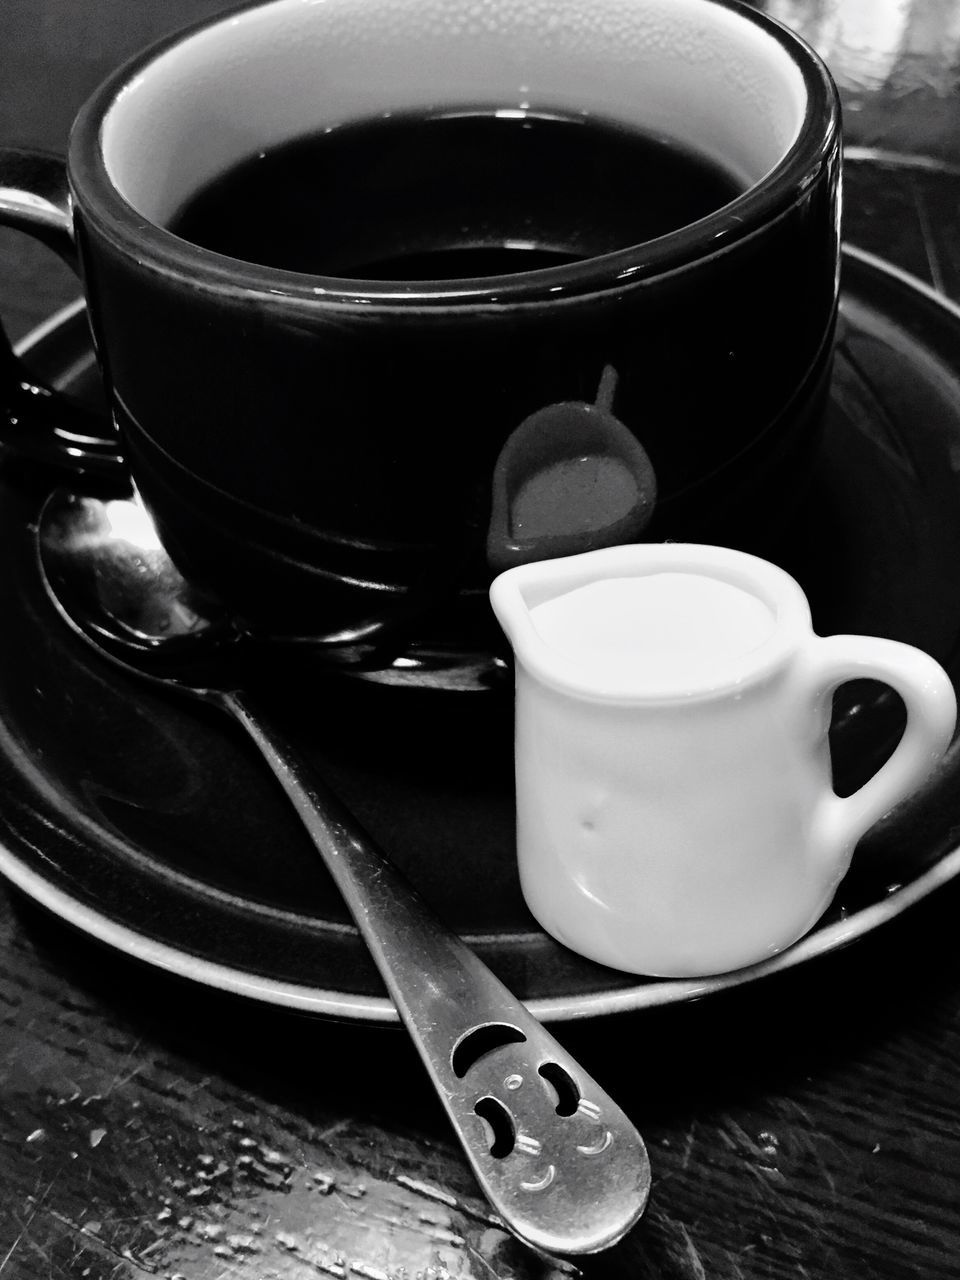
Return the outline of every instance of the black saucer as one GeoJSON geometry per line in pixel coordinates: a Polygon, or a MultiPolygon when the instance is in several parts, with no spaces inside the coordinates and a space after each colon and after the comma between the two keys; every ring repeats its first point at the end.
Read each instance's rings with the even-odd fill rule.
{"type": "MultiPolygon", "coordinates": [[[[104,942],[189,978],[273,1002],[350,1018],[390,1021],[394,1012],[337,896],[258,757],[227,721],[123,679],[62,629],[42,591],[31,553],[31,526],[51,478],[9,461],[0,471],[0,592],[5,622],[0,638],[0,871],[35,900],[104,942]]],[[[524,909],[514,869],[510,688],[465,697],[436,690],[437,671],[416,654],[402,656],[394,674],[406,689],[332,678],[307,664],[282,672],[280,716],[323,773],[427,897],[541,1018],[560,1019],[675,1002],[741,983],[823,954],[876,927],[960,871],[953,833],[960,821],[960,759],[955,745],[934,780],[865,837],[833,907],[809,936],[779,958],[738,974],[700,981],[643,981],[584,961],[543,936],[524,909]]],[[[842,327],[823,457],[799,521],[776,556],[807,588],[819,632],[862,631],[918,644],[960,675],[960,310],[911,278],[855,250],[845,251],[842,327]]],[[[849,791],[878,766],[899,733],[902,707],[891,692],[866,683],[841,690],[832,738],[838,787],[849,791]]],[[[96,393],[84,316],[76,307],[33,335],[28,357],[47,377],[81,394],[96,393]]]]}

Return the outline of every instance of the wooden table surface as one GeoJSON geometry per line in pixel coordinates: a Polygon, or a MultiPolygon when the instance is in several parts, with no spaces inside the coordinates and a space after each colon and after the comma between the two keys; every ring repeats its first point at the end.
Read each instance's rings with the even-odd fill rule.
{"type": "MultiPolygon", "coordinates": [[[[497,1280],[578,1275],[676,1280],[839,1280],[843,1277],[934,1280],[960,1274],[960,887],[951,885],[856,946],[787,975],[696,1004],[559,1028],[560,1037],[635,1119],[648,1141],[656,1176],[650,1207],[641,1225],[616,1250],[576,1266],[534,1255],[492,1221],[403,1033],[311,1019],[217,995],[141,967],[86,940],[12,891],[0,891],[0,1264],[1,1280],[107,1279],[254,1280],[357,1276],[372,1280],[497,1280]]],[[[823,50],[844,90],[848,136],[847,236],[960,299],[960,234],[955,163],[960,157],[960,5],[947,0],[862,4],[771,0],[765,7],[793,21],[823,50]],[[937,161],[907,168],[878,155],[888,149],[937,161]]],[[[0,140],[61,150],[75,109],[106,71],[154,36],[227,6],[208,0],[0,0],[0,140]]],[[[18,337],[78,292],[66,268],[19,236],[0,232],[0,315],[18,337]]]]}

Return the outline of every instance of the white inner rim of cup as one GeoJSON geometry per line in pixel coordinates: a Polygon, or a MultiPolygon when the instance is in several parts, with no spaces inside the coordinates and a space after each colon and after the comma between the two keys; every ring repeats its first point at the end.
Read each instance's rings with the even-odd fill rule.
{"type": "Polygon", "coordinates": [[[391,0],[276,0],[204,28],[161,54],[133,77],[106,112],[101,135],[105,167],[117,190],[140,215],[160,225],[170,220],[190,195],[233,164],[285,140],[358,119],[393,113],[484,107],[592,114],[669,137],[716,159],[748,188],[778,164],[799,133],[807,100],[802,74],[788,52],[763,30],[735,12],[705,0],[391,0]]]}

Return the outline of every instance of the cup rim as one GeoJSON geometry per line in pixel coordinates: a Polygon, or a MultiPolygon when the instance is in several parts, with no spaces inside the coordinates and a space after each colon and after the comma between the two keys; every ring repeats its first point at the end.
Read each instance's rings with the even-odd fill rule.
{"type": "Polygon", "coordinates": [[[107,169],[101,139],[105,117],[127,84],[160,56],[200,32],[226,22],[251,5],[221,12],[159,39],[128,60],[102,82],[77,113],[70,135],[67,169],[75,205],[110,243],[147,267],[200,288],[302,303],[393,307],[494,306],[555,301],[639,284],[714,258],[774,222],[798,202],[840,149],[841,108],[837,88],[823,60],[802,37],[772,17],[733,0],[708,0],[761,29],[780,44],[801,73],[807,95],[807,109],[796,139],[770,172],[730,202],[697,221],[653,239],[581,261],[508,275],[402,282],[356,280],[309,274],[247,262],[192,244],[137,212],[115,187],[107,169]]]}

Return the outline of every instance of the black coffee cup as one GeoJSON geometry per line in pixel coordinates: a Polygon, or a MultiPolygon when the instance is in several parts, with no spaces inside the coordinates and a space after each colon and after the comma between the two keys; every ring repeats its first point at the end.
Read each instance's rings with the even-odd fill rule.
{"type": "Polygon", "coordinates": [[[763,553],[776,543],[814,453],[828,384],[838,292],[840,128],[837,92],[823,64],[799,38],[763,15],[724,0],[486,0],[326,0],[273,0],[205,23],[160,43],[112,75],[78,114],[66,164],[11,151],[0,157],[1,220],[37,232],[67,256],[76,251],[116,435],[81,424],[61,442],[64,460],[95,466],[119,450],[180,568],[227,598],[253,624],[304,631],[332,645],[372,641],[414,644],[439,626],[453,650],[482,643],[490,577],[508,564],[642,538],[725,543],[763,553]],[[259,235],[275,201],[290,203],[315,165],[309,234],[282,219],[259,235]],[[707,183],[706,205],[672,202],[707,183]],[[270,261],[244,260],[246,243],[270,261]]]}

